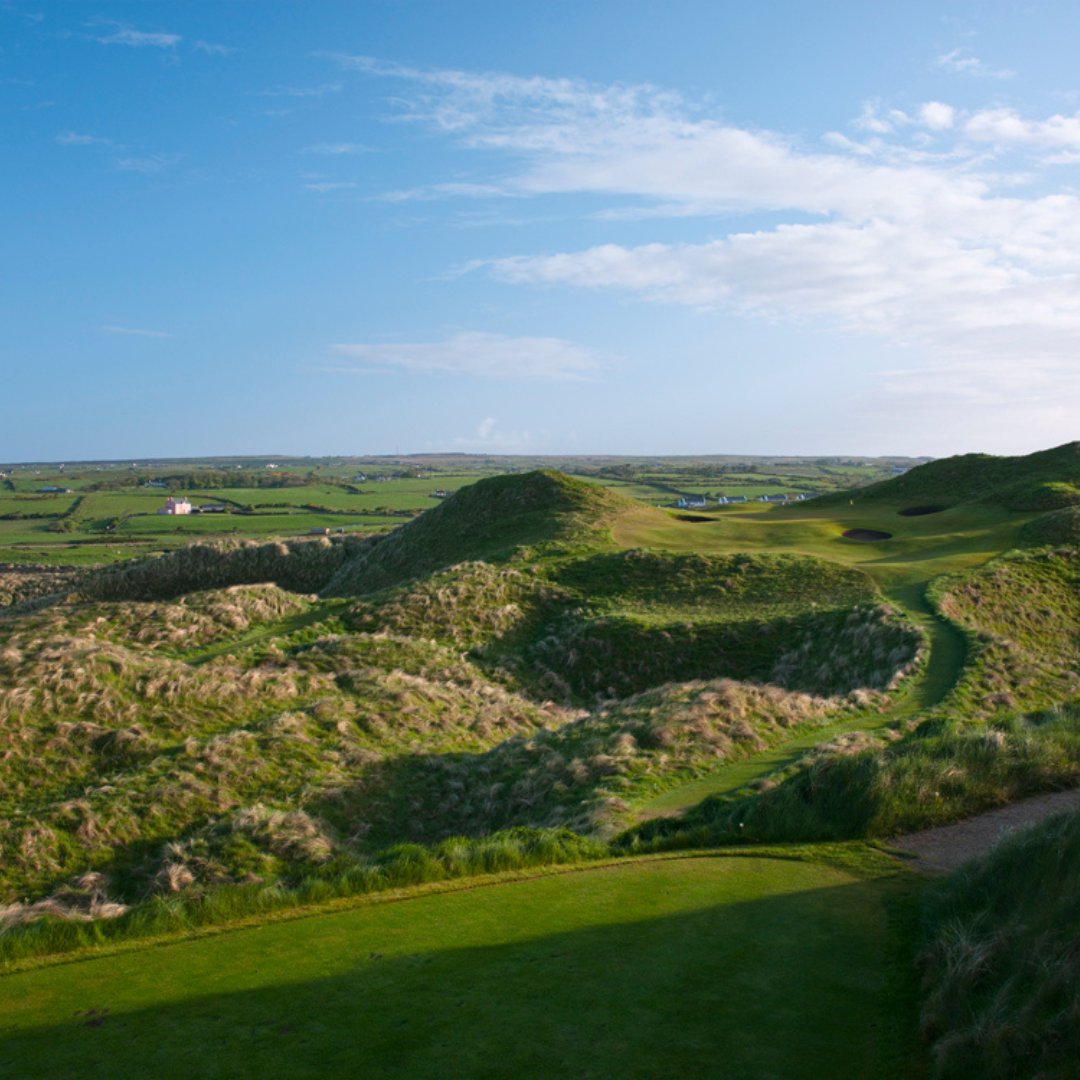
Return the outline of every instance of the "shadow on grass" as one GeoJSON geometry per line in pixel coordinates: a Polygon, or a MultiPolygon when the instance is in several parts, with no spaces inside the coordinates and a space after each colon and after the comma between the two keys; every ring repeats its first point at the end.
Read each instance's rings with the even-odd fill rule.
{"type": "Polygon", "coordinates": [[[0,996],[24,1005],[0,1023],[0,1075],[13,1077],[326,1076],[401,1077],[570,1077],[877,1078],[921,1076],[914,1032],[913,898],[908,885],[835,877],[823,888],[821,867],[757,860],[736,872],[680,869],[683,864],[652,864],[649,878],[600,880],[598,875],[524,884],[347,912],[14,975],[0,980],[0,996]],[[763,891],[800,885],[820,886],[762,896],[763,891]]]}

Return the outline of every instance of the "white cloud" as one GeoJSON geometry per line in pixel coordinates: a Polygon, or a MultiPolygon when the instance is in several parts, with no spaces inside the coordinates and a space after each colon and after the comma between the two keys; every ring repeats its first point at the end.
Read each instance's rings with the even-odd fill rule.
{"type": "Polygon", "coordinates": [[[361,144],[349,142],[334,142],[330,143],[321,143],[306,147],[304,153],[336,156],[360,154],[370,152],[369,148],[361,144]]]}
{"type": "Polygon", "coordinates": [[[340,372],[382,370],[398,370],[414,373],[445,373],[499,379],[531,379],[565,381],[593,380],[605,359],[591,349],[562,339],[546,337],[514,337],[482,332],[462,332],[442,342],[385,344],[336,344],[329,347],[335,355],[359,363],[359,368],[341,367],[326,369],[340,372]]]}
{"type": "Polygon", "coordinates": [[[609,290],[654,301],[806,323],[913,347],[933,361],[937,388],[959,407],[992,398],[1005,416],[1021,370],[1030,376],[1027,416],[1068,406],[1080,416],[1080,379],[1060,379],[1080,354],[1080,195],[1055,185],[1045,166],[1049,149],[1061,160],[1080,148],[1080,118],[1057,116],[1033,121],[1001,108],[962,114],[944,102],[925,102],[912,117],[899,110],[868,106],[857,124],[870,133],[863,143],[833,133],[818,149],[776,133],[733,126],[691,102],[648,86],[599,86],[575,81],[418,71],[357,59],[353,66],[410,83],[400,115],[411,122],[431,124],[466,150],[483,150],[486,174],[417,188],[408,197],[514,196],[518,207],[531,196],[587,195],[613,198],[606,220],[709,216],[698,242],[666,243],[660,223],[656,243],[596,245],[582,250],[532,252],[471,263],[464,270],[486,269],[508,283],[609,290]],[[753,231],[723,228],[722,215],[766,212],[779,224],[753,231]],[[492,151],[504,158],[496,183],[490,181],[492,151]],[[992,163],[1008,154],[1008,169],[992,163]],[[962,388],[976,378],[978,393],[962,388]]]}
{"type": "Polygon", "coordinates": [[[1056,114],[1044,120],[1031,120],[1022,118],[1015,110],[1007,108],[995,108],[975,112],[964,123],[964,132],[970,139],[1002,146],[1023,146],[1053,148],[1080,148],[1080,113],[1067,116],[1056,114]]]}
{"type": "Polygon", "coordinates": [[[145,47],[166,48],[174,48],[183,38],[179,35],[170,33],[141,31],[123,24],[113,23],[114,29],[111,33],[96,39],[99,43],[109,45],[121,45],[139,48],[145,47]]]}
{"type": "Polygon", "coordinates": [[[958,48],[938,56],[936,62],[938,66],[952,73],[977,77],[1002,80],[1011,78],[1016,74],[1013,70],[1005,68],[996,69],[988,65],[966,48],[958,48]]]}
{"type": "Polygon", "coordinates": [[[103,332],[120,335],[134,336],[157,339],[170,338],[172,335],[166,332],[158,330],[117,325],[104,325],[98,328],[103,332]]]}
{"type": "Polygon", "coordinates": [[[955,120],[955,109],[950,105],[936,101],[931,101],[923,104],[919,110],[919,119],[922,124],[933,131],[942,131],[952,128],[955,120]]]}
{"type": "Polygon", "coordinates": [[[202,40],[198,40],[193,43],[192,47],[196,50],[212,56],[224,56],[232,54],[236,52],[237,48],[209,42],[202,40]]]}
{"type": "Polygon", "coordinates": [[[302,98],[321,97],[326,95],[340,92],[342,88],[342,82],[320,84],[313,86],[282,86],[266,89],[258,92],[260,96],[275,98],[279,97],[292,98],[302,98]]]}
{"type": "Polygon", "coordinates": [[[340,190],[354,189],[358,186],[355,181],[314,181],[303,184],[304,189],[318,193],[325,193],[340,190]]]}
{"type": "Polygon", "coordinates": [[[482,439],[487,439],[492,433],[496,425],[496,420],[492,417],[488,417],[480,422],[476,429],[476,436],[482,439]]]}
{"type": "Polygon", "coordinates": [[[176,163],[180,159],[174,155],[155,154],[138,157],[128,157],[116,159],[113,164],[117,170],[145,174],[155,174],[176,163]]]}
{"type": "Polygon", "coordinates": [[[112,140],[84,133],[80,133],[69,131],[57,135],[55,141],[62,145],[74,146],[97,145],[102,145],[109,146],[114,145],[112,140]]]}

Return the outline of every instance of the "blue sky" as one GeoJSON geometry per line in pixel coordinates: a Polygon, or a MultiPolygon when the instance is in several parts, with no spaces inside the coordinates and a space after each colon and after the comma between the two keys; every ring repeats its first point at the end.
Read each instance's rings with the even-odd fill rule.
{"type": "Polygon", "coordinates": [[[402,2],[326,3],[19,3],[0,2],[0,396],[0,461],[254,453],[361,454],[457,450],[508,453],[1020,453],[1080,437],[1080,76],[1075,62],[1080,6],[1069,3],[822,4],[402,2]]]}

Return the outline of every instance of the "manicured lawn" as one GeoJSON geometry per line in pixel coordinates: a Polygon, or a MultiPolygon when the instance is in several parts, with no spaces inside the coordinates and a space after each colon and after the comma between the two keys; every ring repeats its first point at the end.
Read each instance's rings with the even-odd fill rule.
{"type": "Polygon", "coordinates": [[[877,856],[864,855],[862,873],[819,862],[755,855],[641,861],[477,889],[429,895],[26,971],[0,978],[0,1076],[139,1078],[149,1076],[575,1077],[874,1078],[919,1076],[913,1017],[915,986],[911,961],[914,885],[877,856]]]}

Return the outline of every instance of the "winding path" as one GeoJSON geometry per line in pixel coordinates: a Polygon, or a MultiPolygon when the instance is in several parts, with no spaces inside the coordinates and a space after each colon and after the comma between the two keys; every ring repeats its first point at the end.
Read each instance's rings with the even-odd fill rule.
{"type": "Polygon", "coordinates": [[[1025,799],[956,823],[898,837],[888,841],[891,847],[914,856],[914,867],[929,873],[948,873],[972,859],[987,853],[1008,833],[1018,828],[1035,823],[1055,814],[1080,807],[1080,788],[1025,799]]]}
{"type": "Polygon", "coordinates": [[[678,816],[710,796],[729,797],[793,765],[815,746],[848,732],[876,730],[891,722],[917,715],[939,703],[954,686],[962,670],[966,654],[966,643],[962,634],[956,627],[935,613],[926,598],[926,583],[890,590],[888,598],[907,613],[926,632],[929,651],[927,662],[920,675],[899,695],[890,707],[877,714],[860,714],[829,725],[804,728],[793,737],[757,754],[721,765],[711,772],[670,789],[637,807],[638,820],[678,816]]]}

